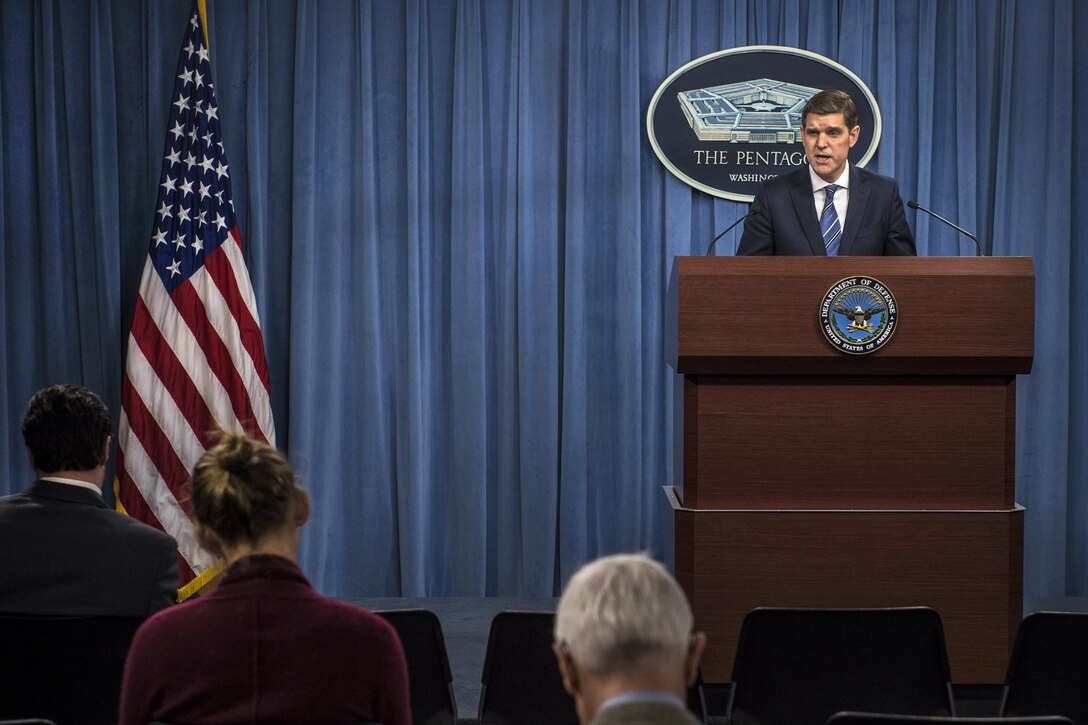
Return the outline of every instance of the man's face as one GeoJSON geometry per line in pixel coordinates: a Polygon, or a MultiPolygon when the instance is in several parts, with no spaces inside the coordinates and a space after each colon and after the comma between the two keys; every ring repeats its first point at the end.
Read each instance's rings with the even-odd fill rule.
{"type": "Polygon", "coordinates": [[[802,130],[803,142],[807,161],[817,175],[826,182],[834,182],[841,174],[847,162],[849,149],[854,146],[859,136],[860,125],[848,130],[842,113],[819,115],[809,113],[805,118],[802,130]]]}

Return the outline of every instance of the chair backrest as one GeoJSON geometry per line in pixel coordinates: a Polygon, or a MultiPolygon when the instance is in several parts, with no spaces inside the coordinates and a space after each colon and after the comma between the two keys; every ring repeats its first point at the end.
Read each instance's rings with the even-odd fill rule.
{"type": "Polygon", "coordinates": [[[921,715],[954,715],[949,670],[941,620],[936,612],[924,607],[877,609],[755,609],[742,622],[733,669],[734,686],[728,709],[732,725],[822,725],[831,715],[846,710],[921,715]]]}
{"type": "Polygon", "coordinates": [[[697,671],[695,682],[688,689],[686,703],[688,709],[697,720],[702,723],[707,723],[707,707],[702,672],[700,666],[697,671]]]}
{"type": "Polygon", "coordinates": [[[133,637],[143,619],[124,617],[41,617],[0,614],[0,712],[0,718],[44,718],[61,725],[92,725],[117,722],[121,684],[125,659],[133,637]]]}
{"type": "Polygon", "coordinates": [[[947,716],[921,716],[850,712],[841,712],[834,715],[827,721],[827,725],[1072,725],[1072,721],[1067,718],[1059,716],[1048,716],[1015,718],[981,717],[962,718],[947,716]]]}
{"type": "Polygon", "coordinates": [[[405,609],[374,612],[387,620],[397,632],[403,647],[407,664],[413,725],[451,725],[457,721],[457,711],[448,656],[440,621],[433,612],[423,609],[405,609]]]}
{"type": "Polygon", "coordinates": [[[1030,615],[1022,621],[1015,640],[1006,677],[1001,712],[1002,716],[1045,715],[1062,715],[1081,725],[1088,725],[1088,613],[1039,612],[1030,615]]]}
{"type": "Polygon", "coordinates": [[[480,724],[503,725],[579,725],[573,699],[565,692],[552,649],[554,613],[547,612],[503,611],[497,614],[492,621],[481,681],[482,685],[478,717],[480,724]]]}

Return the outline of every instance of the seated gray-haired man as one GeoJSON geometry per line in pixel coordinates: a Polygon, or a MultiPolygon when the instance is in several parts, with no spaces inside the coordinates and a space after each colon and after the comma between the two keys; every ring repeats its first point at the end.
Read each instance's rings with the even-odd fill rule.
{"type": "Polygon", "coordinates": [[[661,564],[641,554],[607,556],[584,566],[571,578],[561,598],[556,612],[554,649],[566,691],[574,697],[579,718],[584,725],[609,725],[623,723],[640,723],[648,725],[691,725],[698,722],[686,709],[684,701],[688,687],[694,682],[706,639],[704,633],[692,633],[693,617],[688,601],[676,581],[661,564]]]}

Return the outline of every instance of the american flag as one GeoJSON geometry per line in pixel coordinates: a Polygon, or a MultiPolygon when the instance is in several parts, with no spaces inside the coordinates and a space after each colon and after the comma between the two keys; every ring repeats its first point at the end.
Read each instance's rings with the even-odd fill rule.
{"type": "Polygon", "coordinates": [[[242,431],[275,445],[268,374],[257,309],[237,226],[204,32],[195,4],[179,60],[170,113],[154,224],[129,338],[122,401],[117,469],[118,508],[173,535],[178,542],[182,600],[196,591],[218,571],[214,558],[202,549],[194,533],[187,492],[192,467],[210,443],[210,434],[220,429],[242,431]]]}

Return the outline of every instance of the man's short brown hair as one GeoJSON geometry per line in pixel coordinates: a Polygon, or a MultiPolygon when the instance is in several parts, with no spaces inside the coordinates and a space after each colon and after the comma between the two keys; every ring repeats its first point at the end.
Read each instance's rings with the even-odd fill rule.
{"type": "Polygon", "coordinates": [[[826,115],[838,113],[843,113],[848,132],[858,125],[858,114],[855,104],[850,95],[840,90],[830,89],[821,91],[812,96],[804,107],[801,115],[802,127],[806,124],[807,115],[826,115]]]}

